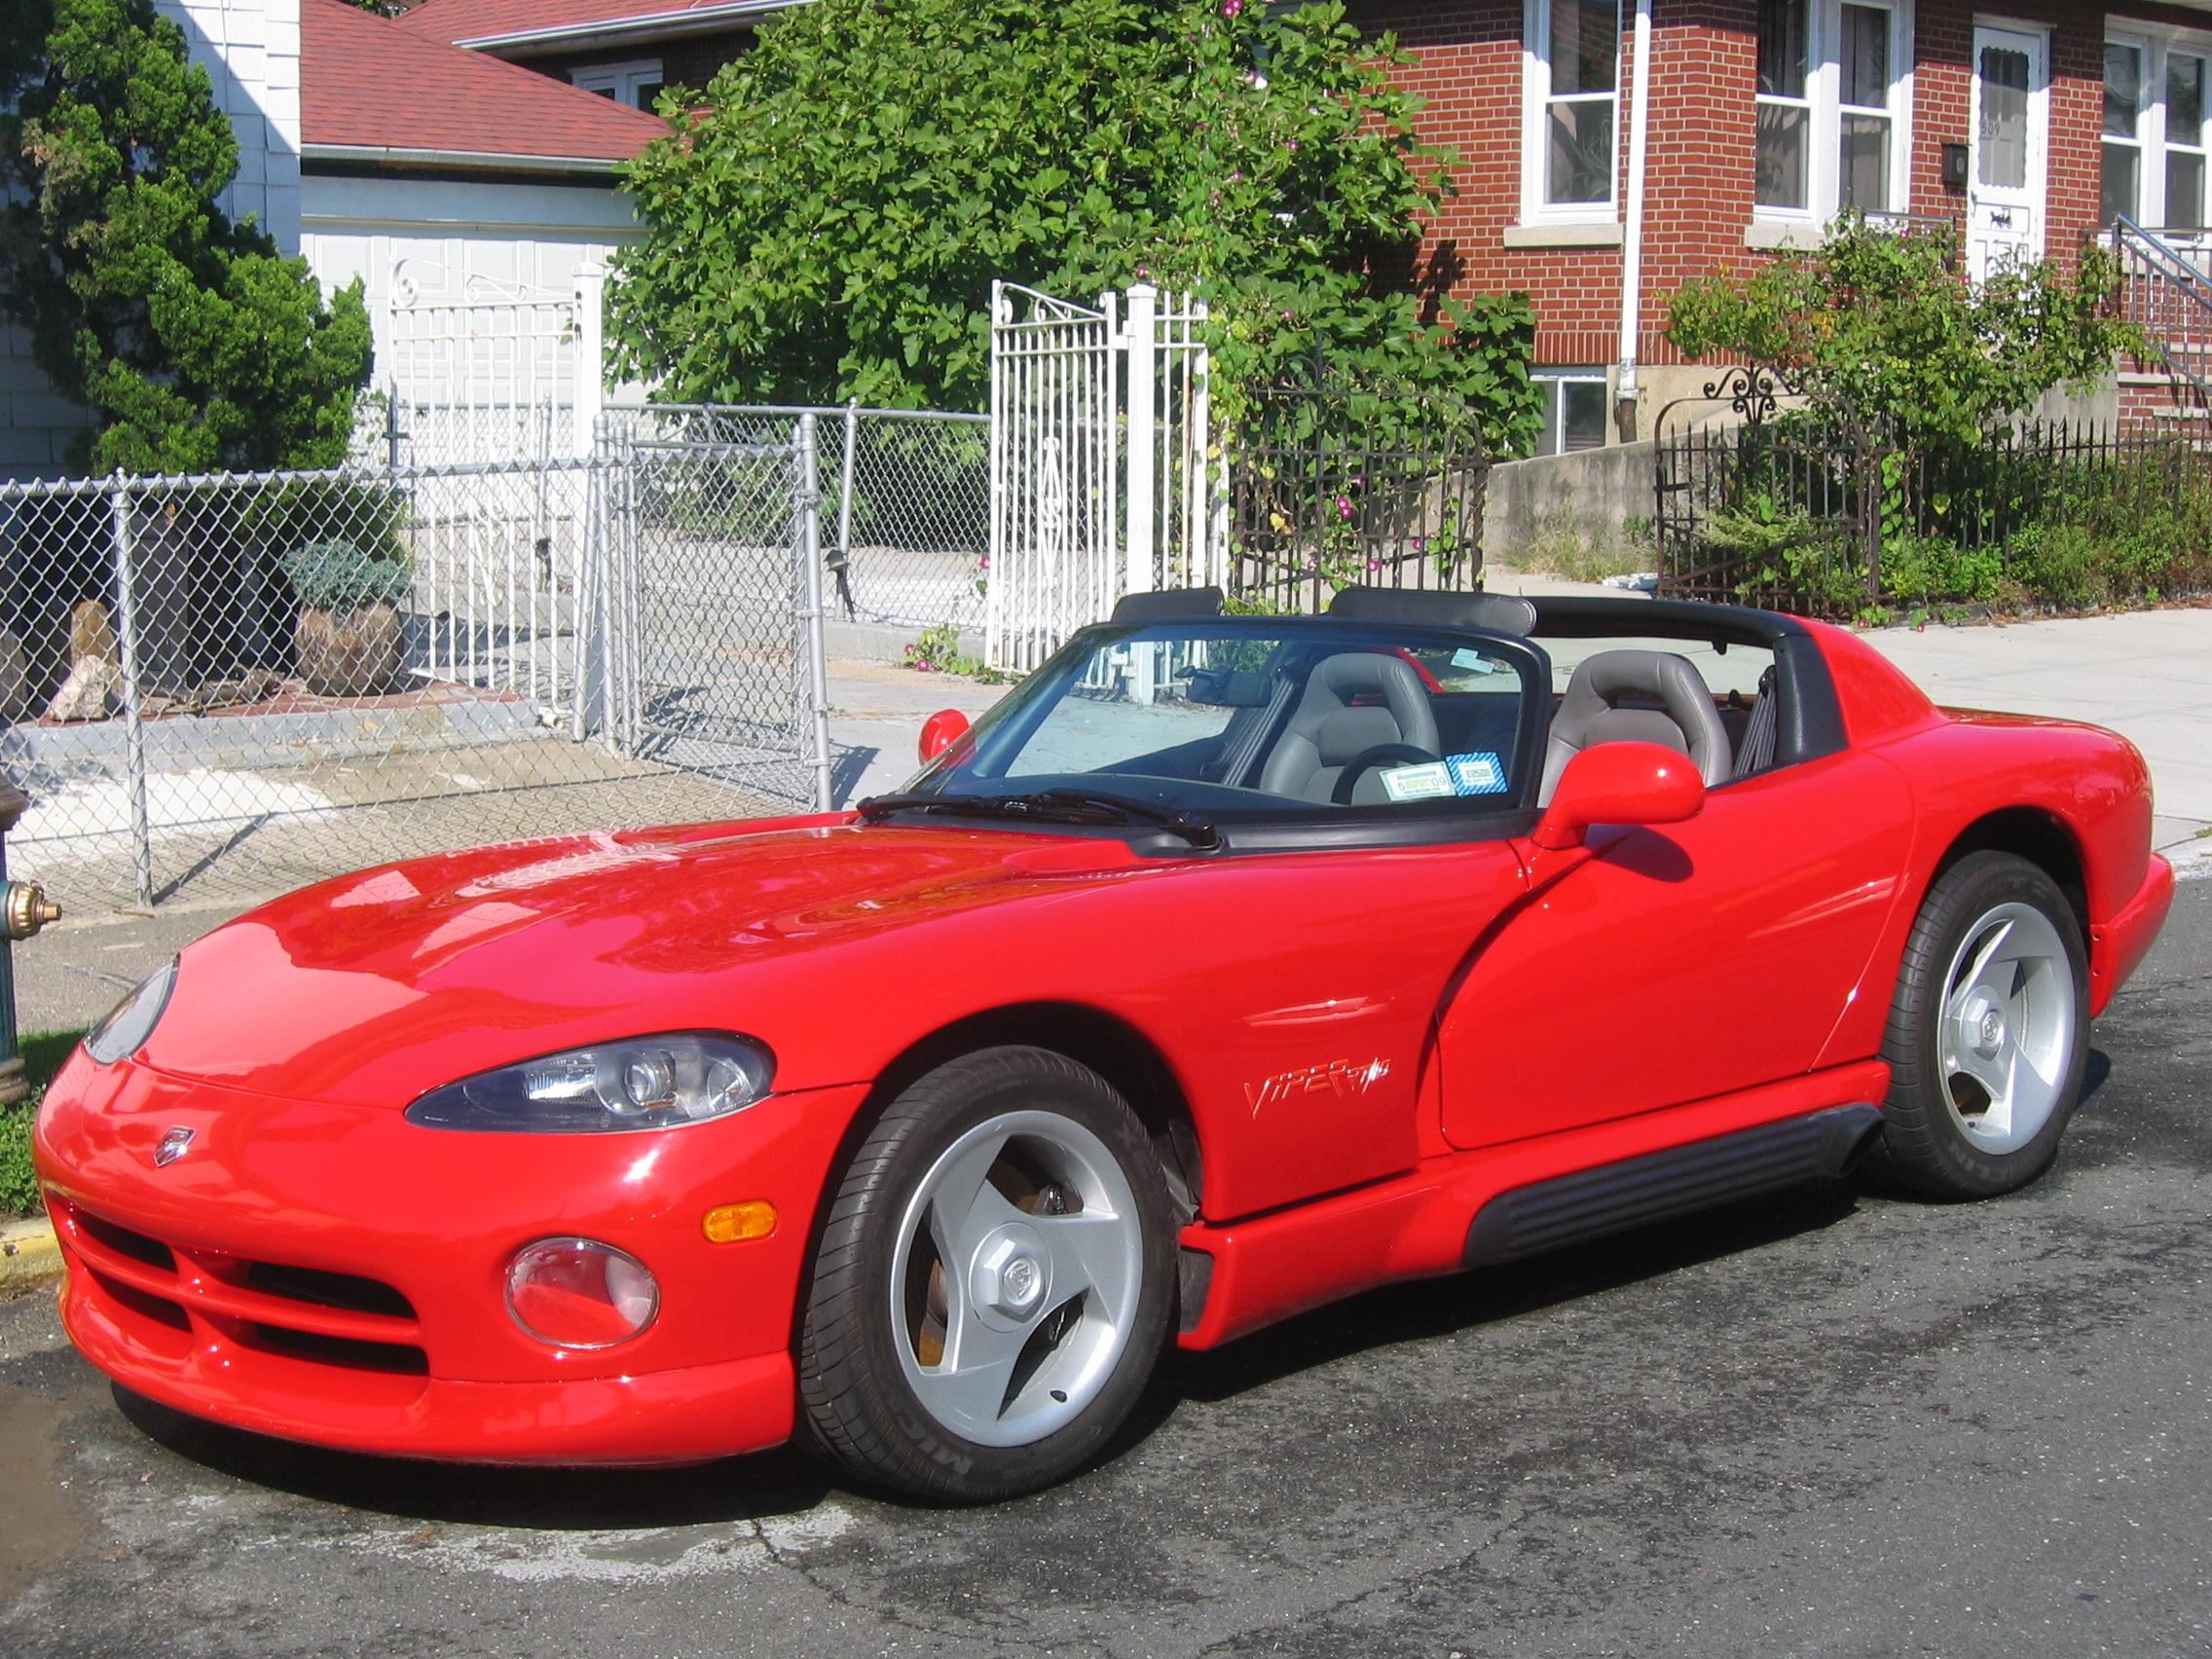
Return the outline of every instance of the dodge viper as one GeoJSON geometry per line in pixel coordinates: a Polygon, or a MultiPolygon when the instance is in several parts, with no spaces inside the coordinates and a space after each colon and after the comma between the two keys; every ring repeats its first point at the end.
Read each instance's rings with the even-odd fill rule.
{"type": "Polygon", "coordinates": [[[933,717],[911,783],[841,813],[525,841],[365,869],[282,898],[195,941],[93,1028],[47,1093],[34,1154],[67,1266],[61,1309],[77,1347],[126,1387],[188,1413],[275,1436],[400,1456],[582,1465],[691,1462],[802,1439],[866,1481],[941,1500],[986,1500],[1053,1482],[1103,1455],[1169,1341],[1201,1349],[1371,1285],[1505,1265],[1556,1245],[1864,1167],[1893,1187],[1948,1198],[2004,1194],[2047,1168],[2081,1089],[2091,1023],[2148,949],[2171,900],[2142,757],[2119,736],[2075,723],[1939,709],[1851,633],[1765,611],[1659,601],[1543,601],[1348,588],[1319,617],[1229,616],[1211,590],[1132,597],[976,720],[933,717]]]}

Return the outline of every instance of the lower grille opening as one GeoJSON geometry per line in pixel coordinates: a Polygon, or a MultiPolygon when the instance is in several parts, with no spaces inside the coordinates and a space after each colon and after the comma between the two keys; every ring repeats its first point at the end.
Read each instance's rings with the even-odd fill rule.
{"type": "Polygon", "coordinates": [[[424,1350],[410,1346],[341,1338],[255,1323],[243,1326],[240,1336],[249,1346],[279,1355],[356,1370],[418,1376],[427,1375],[427,1360],[424,1350]]]}
{"type": "Polygon", "coordinates": [[[74,1209],[74,1218],[81,1231],[94,1241],[117,1254],[172,1273],[175,1267],[173,1254],[167,1246],[157,1239],[106,1221],[83,1209],[74,1209]]]}
{"type": "Polygon", "coordinates": [[[250,1289],[299,1302],[355,1311],[413,1319],[416,1313],[408,1300],[393,1287],[369,1278],[328,1271],[293,1267],[256,1261],[247,1265],[244,1281],[250,1289]]]}
{"type": "Polygon", "coordinates": [[[189,1335],[190,1323],[182,1308],[171,1302],[150,1294],[92,1270],[89,1270],[107,1297],[123,1309],[138,1317],[189,1335]]]}

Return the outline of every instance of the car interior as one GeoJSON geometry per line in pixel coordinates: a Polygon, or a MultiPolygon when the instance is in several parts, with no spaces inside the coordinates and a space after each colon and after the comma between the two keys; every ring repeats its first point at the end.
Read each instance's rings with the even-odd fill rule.
{"type": "MultiPolygon", "coordinates": [[[[1249,705],[1238,709],[1222,740],[1194,760],[1193,776],[1321,804],[1378,804],[1387,800],[1380,771],[1472,752],[1512,756],[1518,720],[1508,699],[1450,690],[1415,653],[1365,647],[1272,662],[1267,675],[1243,674],[1240,698],[1221,687],[1201,688],[1249,705]],[[1261,700],[1259,688],[1272,682],[1272,700],[1261,700]]],[[[1727,688],[1717,692],[1697,664],[1730,652],[1729,641],[1707,639],[1624,644],[1577,635],[1564,677],[1555,674],[1538,797],[1547,804],[1567,762],[1587,747],[1625,740],[1657,743],[1686,756],[1710,789],[1776,765],[1778,681],[1771,648],[1739,640],[1727,688]]],[[[1446,623],[1544,640],[1536,605],[1516,596],[1454,594],[1352,587],[1338,593],[1328,614],[1354,620],[1446,623]]],[[[1162,601],[1206,601],[1194,595],[1151,595],[1118,620],[1170,613],[1162,601]]]]}

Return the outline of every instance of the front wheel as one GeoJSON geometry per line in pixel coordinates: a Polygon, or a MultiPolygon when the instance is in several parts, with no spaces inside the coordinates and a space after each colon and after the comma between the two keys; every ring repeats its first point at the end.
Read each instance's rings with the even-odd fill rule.
{"type": "Polygon", "coordinates": [[[862,1144],[830,1204],[817,1253],[800,1333],[800,1391],[807,1423],[818,1446],[860,1477],[924,1496],[973,1501],[1008,1496],[1060,1480],[1093,1456],[1133,1407],[1163,1344],[1172,1302],[1173,1227],[1166,1191],[1144,1128],[1122,1096],[1090,1070],[1049,1051],[1007,1047],[962,1057],[931,1073],[901,1093],[862,1144]]]}
{"type": "Polygon", "coordinates": [[[1986,850],[1964,857],[1938,878],[1924,903],[1907,944],[1882,1051],[1894,1076],[1873,1167],[1903,1188],[1934,1197],[1979,1198],[2011,1191],[2036,1178],[2050,1164],[2083,1085],[2089,1028],[2085,958],[2079,923],[2061,892],[2041,868],[2009,854],[1986,850]]]}

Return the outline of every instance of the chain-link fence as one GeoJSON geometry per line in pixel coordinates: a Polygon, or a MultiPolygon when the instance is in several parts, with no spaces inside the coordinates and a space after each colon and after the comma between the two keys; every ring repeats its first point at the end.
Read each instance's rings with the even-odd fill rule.
{"type": "Polygon", "coordinates": [[[866,409],[854,405],[814,408],[659,404],[610,408],[601,420],[602,449],[619,455],[627,442],[782,442],[804,414],[816,417],[821,452],[822,519],[833,614],[850,621],[918,629],[941,623],[980,628],[989,579],[989,421],[985,415],[866,409]]]}
{"type": "Polygon", "coordinates": [[[122,478],[0,487],[0,768],[33,798],[8,844],[12,866],[81,909],[263,893],[368,863],[520,835],[746,815],[826,800],[828,757],[820,624],[822,581],[812,421],[786,421],[776,432],[736,442],[687,438],[634,442],[600,459],[194,478],[122,478]]]}

